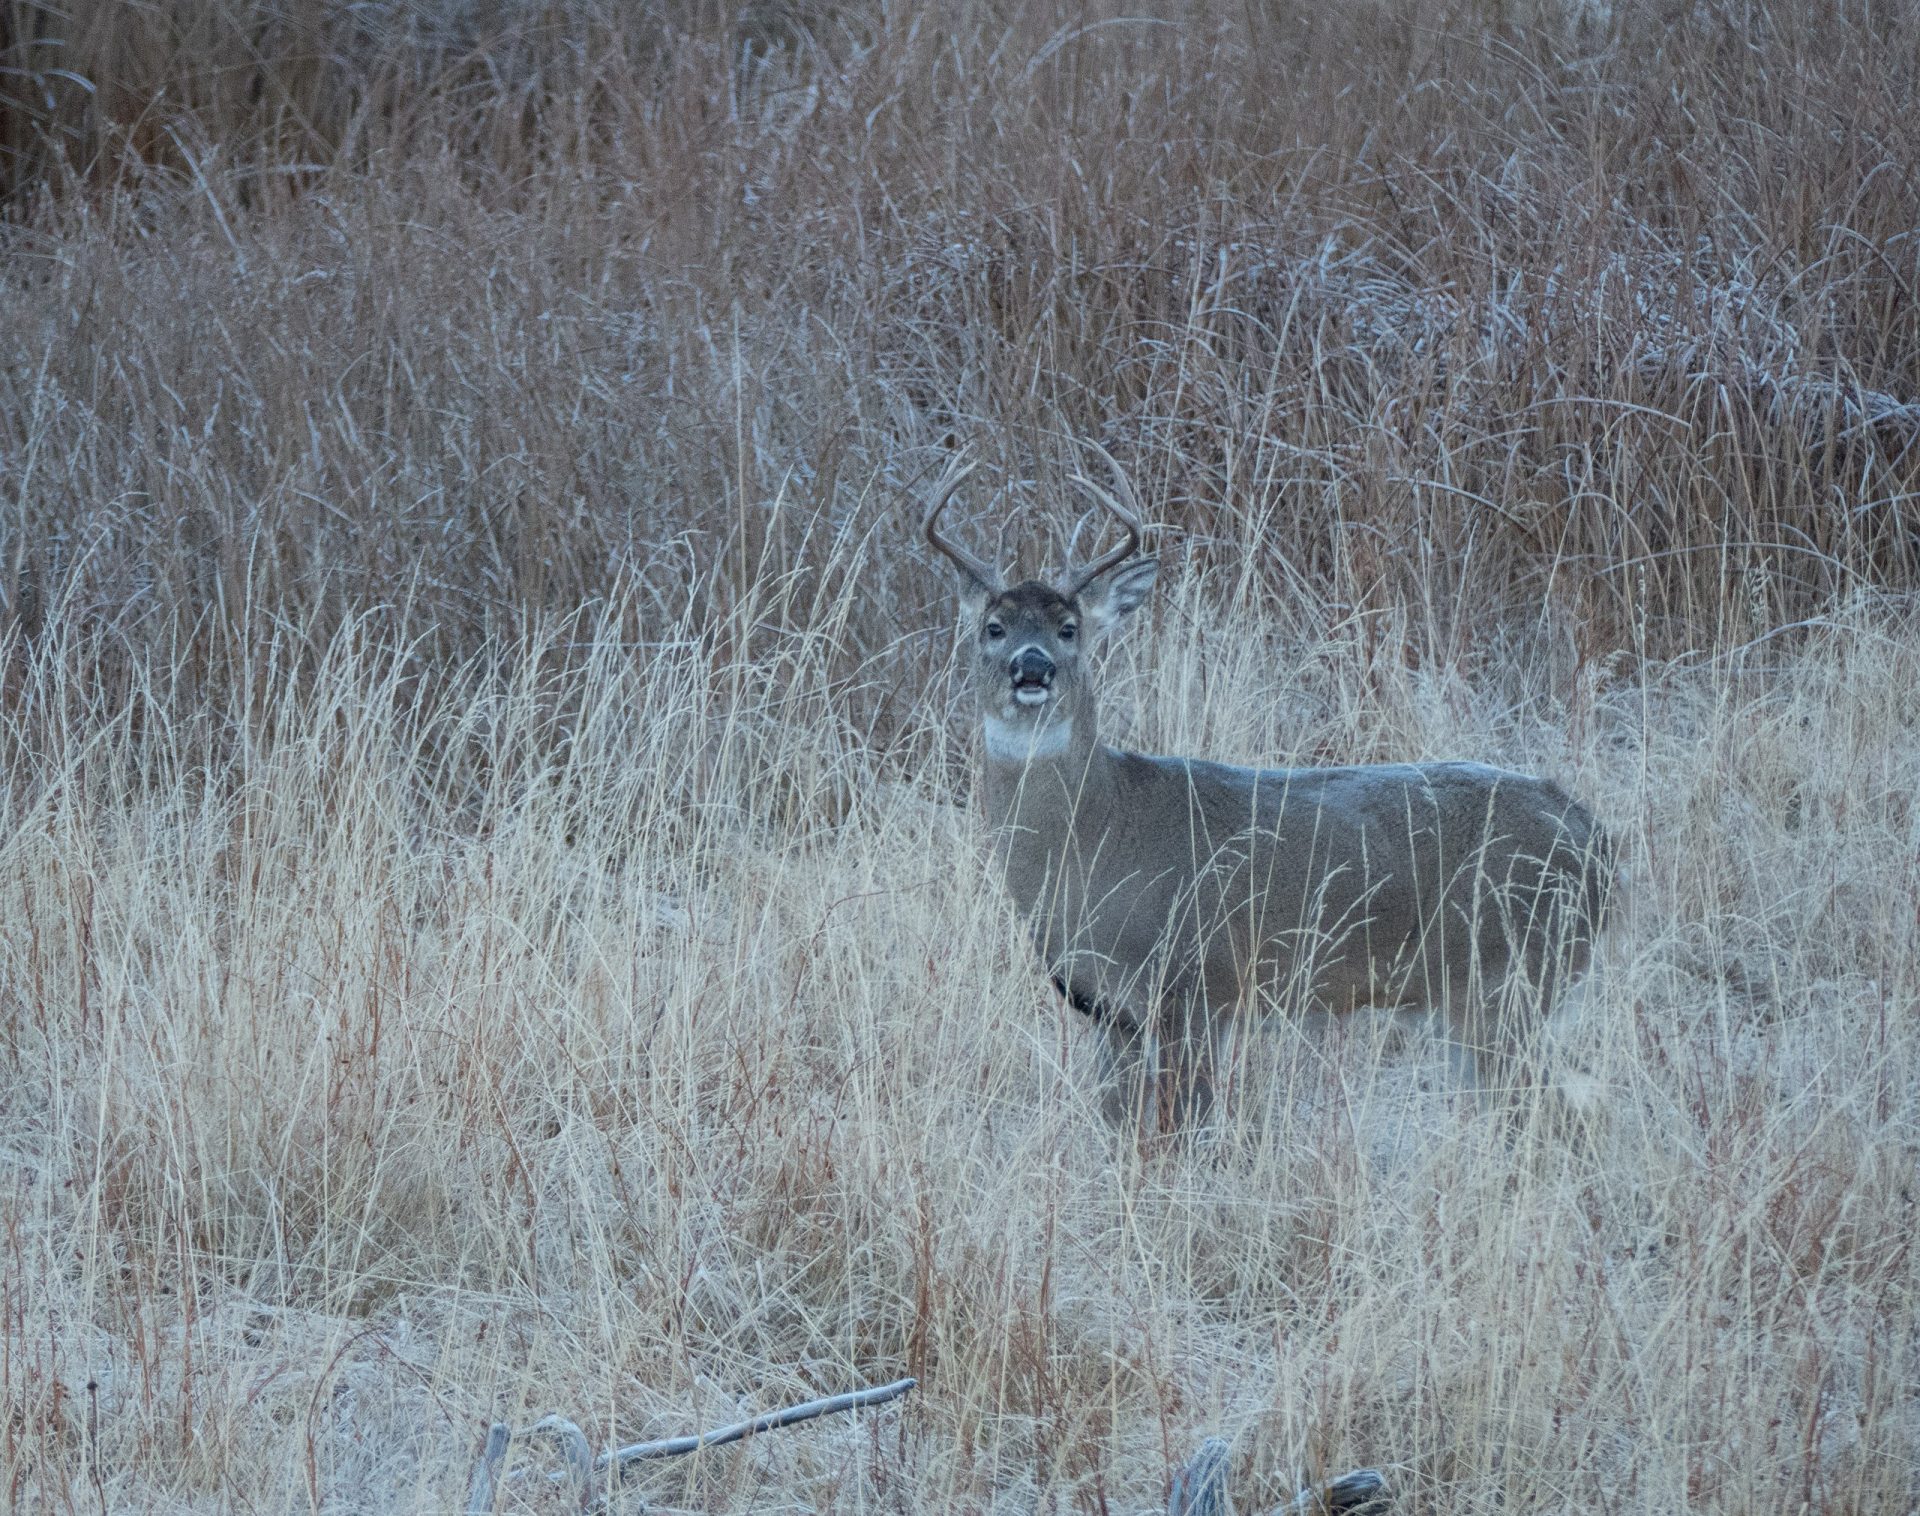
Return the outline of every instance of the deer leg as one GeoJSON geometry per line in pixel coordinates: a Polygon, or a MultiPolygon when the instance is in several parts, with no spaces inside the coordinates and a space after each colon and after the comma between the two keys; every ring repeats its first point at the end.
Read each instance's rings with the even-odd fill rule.
{"type": "Polygon", "coordinates": [[[1516,1116],[1533,1097],[1544,1095],[1552,1107],[1583,1117],[1594,1103],[1593,1082],[1579,1074],[1564,1080],[1552,1064],[1550,1023],[1557,1009],[1590,970],[1594,931],[1568,901],[1566,885],[1549,880],[1507,900],[1481,924],[1476,959],[1466,973],[1449,975],[1449,1017],[1457,1041],[1471,1057],[1473,1081],[1484,1095],[1516,1116]]]}
{"type": "Polygon", "coordinates": [[[1534,1054],[1539,1060],[1547,1111],[1555,1124],[1568,1131],[1596,1132],[1605,1121],[1608,1103],[1604,1087],[1583,1064],[1562,1046],[1563,1036],[1579,1018],[1593,989],[1594,944],[1590,930],[1583,938],[1577,925],[1536,946],[1528,957],[1529,971],[1537,986],[1537,1019],[1532,1026],[1534,1054]]]}
{"type": "Polygon", "coordinates": [[[1061,972],[1051,976],[1054,987],[1071,1008],[1089,1020],[1100,1034],[1098,1049],[1102,1115],[1112,1124],[1123,1128],[1131,1121],[1138,1129],[1148,1125],[1152,1081],[1145,1074],[1154,1050],[1140,1022],[1125,1010],[1074,988],[1061,972]]]}
{"type": "Polygon", "coordinates": [[[1100,1066],[1103,1115],[1115,1126],[1144,1125],[1150,1100],[1149,1082],[1145,1076],[1148,1050],[1141,1027],[1131,1019],[1111,1015],[1101,1019],[1100,1066]]]}
{"type": "Polygon", "coordinates": [[[1517,1117],[1531,1098],[1547,1087],[1541,1062],[1546,1053],[1545,1026],[1556,984],[1543,985],[1521,965],[1506,959],[1483,965],[1450,987],[1449,1022],[1470,1082],[1487,1103],[1517,1117]]]}
{"type": "Polygon", "coordinates": [[[1205,1125],[1214,1105],[1217,1052],[1211,1024],[1204,1002],[1182,996],[1176,1002],[1181,1008],[1172,1015],[1158,1014],[1145,1024],[1103,1008],[1099,1023],[1103,1036],[1101,1045],[1102,1109],[1107,1119],[1120,1128],[1130,1124],[1148,1138],[1205,1125]]]}
{"type": "Polygon", "coordinates": [[[1479,962],[1450,973],[1447,983],[1446,1020],[1450,1036],[1450,1061],[1465,1084],[1489,1104],[1502,1105],[1515,1093],[1518,1069],[1510,1034],[1512,1022],[1507,967],[1503,956],[1489,963],[1487,955],[1479,962]]]}
{"type": "Polygon", "coordinates": [[[1207,1125],[1214,1109],[1217,1074],[1218,1048],[1211,1016],[1203,998],[1196,994],[1179,997],[1176,1010],[1164,1026],[1158,1072],[1160,1089],[1157,1103],[1162,1126],[1173,1131],[1191,1131],[1207,1125]]]}

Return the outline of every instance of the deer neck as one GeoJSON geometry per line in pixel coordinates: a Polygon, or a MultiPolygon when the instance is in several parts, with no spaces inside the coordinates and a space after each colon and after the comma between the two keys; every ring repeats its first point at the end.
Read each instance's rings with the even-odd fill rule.
{"type": "Polygon", "coordinates": [[[984,796],[988,819],[1014,857],[1029,853],[1055,854],[1065,845],[1074,827],[1107,811],[1114,754],[1097,740],[1097,719],[1092,700],[1069,700],[1042,721],[986,713],[984,721],[984,796]]]}

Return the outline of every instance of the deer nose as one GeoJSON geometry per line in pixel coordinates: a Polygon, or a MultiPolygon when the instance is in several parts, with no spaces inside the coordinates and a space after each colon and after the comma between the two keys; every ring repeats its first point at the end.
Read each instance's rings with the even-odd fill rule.
{"type": "Polygon", "coordinates": [[[1056,666],[1046,652],[1034,645],[1029,645],[1016,652],[1010,661],[1010,677],[1015,684],[1036,683],[1042,685],[1050,685],[1056,673],[1056,666]]]}

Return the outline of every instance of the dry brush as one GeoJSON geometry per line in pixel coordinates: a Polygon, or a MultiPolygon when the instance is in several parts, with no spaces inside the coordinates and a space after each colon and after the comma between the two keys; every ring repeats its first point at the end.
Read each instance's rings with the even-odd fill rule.
{"type": "Polygon", "coordinates": [[[0,12],[0,1168],[0,1491],[19,1509],[458,1509],[484,1427],[563,1409],[593,1444],[615,1447],[911,1374],[911,1402],[650,1469],[634,1493],[676,1507],[1155,1510],[1203,1437],[1222,1435],[1240,1509],[1369,1464],[1416,1510],[1905,1511],[1916,1501],[1914,1171],[1920,1153],[1915,398],[1920,397],[1914,8],[1516,5],[924,7],[279,6],[200,0],[171,6],[13,3],[0,12]],[[905,502],[964,443],[1008,486],[964,528],[974,542],[1087,541],[1066,483],[1082,437],[1123,461],[1159,525],[1169,599],[1103,676],[1129,744],[1264,764],[1472,756],[1550,774],[1589,798],[1621,843],[1636,906],[1573,1038],[1612,1106],[1589,1146],[1507,1137],[1450,1094],[1426,1044],[1372,1031],[1269,1045],[1219,1149],[1142,1157],[1090,1110],[1084,1033],[1051,999],[978,852],[946,601],[905,502]]]}

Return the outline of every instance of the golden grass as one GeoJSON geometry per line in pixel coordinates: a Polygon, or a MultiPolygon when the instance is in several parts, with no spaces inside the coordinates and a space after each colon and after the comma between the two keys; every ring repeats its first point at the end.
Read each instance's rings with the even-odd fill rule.
{"type": "Polygon", "coordinates": [[[1907,1512],[1920,1502],[1920,1269],[1911,1242],[1920,1128],[1920,623],[1913,614],[1920,339],[1915,16],[1910,8],[1622,11],[1401,3],[1344,10],[766,6],[732,24],[715,10],[203,4],[7,8],[0,29],[8,220],[0,276],[0,1194],[0,1498],[15,1510],[457,1510],[486,1424],[562,1411],[604,1444],[690,1430],[861,1382],[920,1375],[908,1402],[647,1469],[629,1508],[1143,1511],[1207,1434],[1228,1436],[1239,1509],[1277,1503],[1311,1472],[1381,1465],[1409,1511],[1907,1512]],[[1472,756],[1551,773],[1593,804],[1620,840],[1635,904],[1567,1037],[1609,1096],[1590,1143],[1506,1133],[1452,1087],[1433,1048],[1369,1026],[1255,1049],[1219,1145],[1141,1155],[1100,1122],[1084,1032],[1051,998],[977,846],[945,595],[901,501],[959,439],[988,459],[966,529],[1032,561],[1071,540],[1073,437],[1104,440],[1161,521],[1166,594],[1105,665],[1116,738],[1250,762],[1472,756]]]}

